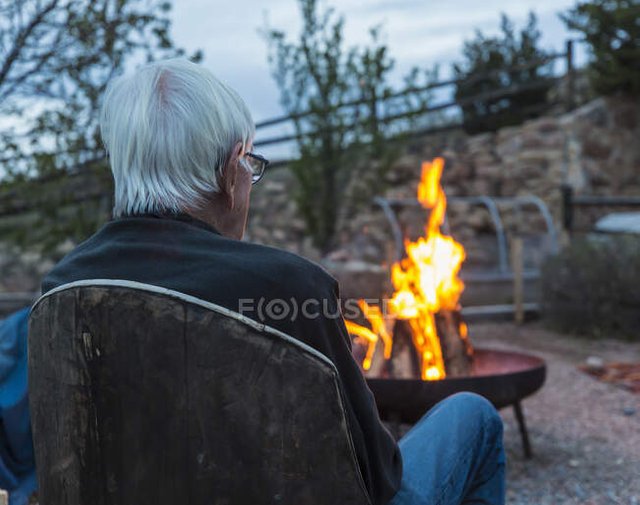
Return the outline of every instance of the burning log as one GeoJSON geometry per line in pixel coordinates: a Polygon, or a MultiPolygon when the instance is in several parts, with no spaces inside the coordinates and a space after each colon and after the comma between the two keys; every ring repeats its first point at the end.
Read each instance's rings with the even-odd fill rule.
{"type": "MultiPolygon", "coordinates": [[[[413,339],[412,328],[407,320],[397,320],[394,327],[392,352],[390,360],[384,360],[381,353],[374,354],[372,365],[369,371],[370,376],[375,377],[410,379],[422,376],[419,356],[413,339]]],[[[472,348],[465,334],[460,334],[460,328],[467,328],[461,320],[460,311],[444,311],[436,315],[436,325],[442,349],[442,356],[447,377],[457,377],[470,375],[472,362],[472,348]]]]}
{"type": "Polygon", "coordinates": [[[445,365],[446,375],[450,377],[456,377],[468,375],[471,369],[472,359],[472,349],[466,335],[466,324],[462,321],[459,309],[454,311],[442,311],[436,315],[436,325],[438,334],[442,348],[442,352],[445,365]]]}
{"type": "Polygon", "coordinates": [[[391,359],[385,363],[388,365],[385,371],[388,377],[397,378],[412,379],[420,376],[420,364],[418,355],[413,342],[412,330],[407,320],[397,320],[394,327],[393,336],[393,346],[391,359]]]}

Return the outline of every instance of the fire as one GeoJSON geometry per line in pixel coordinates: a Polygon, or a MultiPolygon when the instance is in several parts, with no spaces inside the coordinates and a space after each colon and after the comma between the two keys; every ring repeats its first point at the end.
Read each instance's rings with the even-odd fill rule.
{"type": "MultiPolygon", "coordinates": [[[[435,315],[442,310],[457,310],[464,285],[458,276],[465,254],[463,246],[451,237],[441,233],[441,227],[444,221],[446,208],[446,197],[440,183],[444,162],[443,158],[437,158],[430,162],[424,162],[417,194],[418,200],[424,208],[430,211],[425,227],[425,234],[414,242],[405,240],[406,257],[392,265],[391,276],[394,292],[387,308],[392,321],[399,319],[407,320],[411,329],[413,343],[417,351],[423,380],[437,380],[445,377],[445,367],[440,343],[437,332],[435,315]]],[[[384,359],[391,359],[392,338],[379,307],[370,306],[360,299],[359,304],[372,329],[347,321],[347,330],[368,347],[363,363],[363,369],[369,370],[378,340],[384,341],[384,359]]],[[[467,340],[467,326],[460,322],[459,331],[461,338],[467,340]]]]}
{"type": "Polygon", "coordinates": [[[365,300],[359,300],[358,305],[367,318],[373,330],[371,330],[350,321],[345,321],[349,333],[367,342],[367,351],[363,363],[363,368],[367,370],[370,368],[373,355],[378,338],[382,338],[384,346],[384,359],[391,359],[392,343],[392,338],[385,325],[384,319],[379,307],[367,304],[365,300]]]}

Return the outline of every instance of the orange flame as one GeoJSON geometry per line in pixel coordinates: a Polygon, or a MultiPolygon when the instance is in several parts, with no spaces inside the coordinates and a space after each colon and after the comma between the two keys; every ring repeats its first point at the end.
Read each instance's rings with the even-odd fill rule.
{"type": "MultiPolygon", "coordinates": [[[[389,311],[392,318],[408,320],[414,345],[417,351],[423,380],[436,380],[444,378],[446,374],[440,342],[438,338],[435,317],[439,310],[457,310],[464,284],[458,276],[465,254],[464,248],[450,236],[443,235],[440,230],[445,218],[446,196],[440,184],[444,161],[441,157],[429,162],[424,162],[417,194],[419,202],[430,212],[425,228],[425,235],[414,242],[407,240],[405,246],[407,257],[392,265],[391,278],[395,290],[389,305],[389,311]]],[[[379,308],[368,306],[362,299],[359,304],[372,329],[347,321],[347,330],[368,346],[362,368],[369,370],[379,337],[384,341],[384,358],[391,359],[392,340],[387,330],[379,308]]],[[[462,322],[459,329],[461,338],[467,340],[467,326],[462,322]]]]}
{"type": "Polygon", "coordinates": [[[358,302],[359,307],[371,325],[372,330],[349,321],[345,321],[348,332],[358,338],[367,345],[367,351],[363,363],[363,368],[367,371],[370,367],[378,338],[382,338],[384,346],[384,359],[391,359],[392,343],[392,338],[385,325],[384,319],[379,307],[367,304],[366,301],[361,299],[358,302]]]}

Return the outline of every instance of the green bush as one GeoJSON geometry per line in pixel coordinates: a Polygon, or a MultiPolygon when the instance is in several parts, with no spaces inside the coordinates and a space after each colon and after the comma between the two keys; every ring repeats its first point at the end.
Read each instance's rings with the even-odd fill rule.
{"type": "Polygon", "coordinates": [[[549,259],[542,269],[542,304],[544,317],[552,327],[561,331],[591,337],[614,337],[640,341],[640,238],[628,236],[605,236],[575,241],[558,255],[549,259]]]}
{"type": "Polygon", "coordinates": [[[580,2],[573,8],[561,16],[569,28],[582,33],[591,53],[591,59],[588,70],[591,85],[596,92],[606,95],[621,92],[636,96],[640,95],[640,2],[636,0],[593,0],[585,2],[580,2]]]}

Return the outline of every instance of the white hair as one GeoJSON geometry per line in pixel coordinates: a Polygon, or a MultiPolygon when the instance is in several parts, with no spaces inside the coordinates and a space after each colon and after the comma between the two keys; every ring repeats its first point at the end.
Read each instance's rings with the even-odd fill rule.
{"type": "Polygon", "coordinates": [[[108,86],[104,96],[100,119],[101,135],[108,153],[115,184],[114,216],[144,213],[180,212],[200,204],[204,193],[219,192],[218,174],[230,157],[236,143],[241,142],[244,149],[254,135],[255,127],[248,108],[237,93],[202,67],[185,59],[170,59],[146,65],[132,75],[115,78],[108,86]]]}

